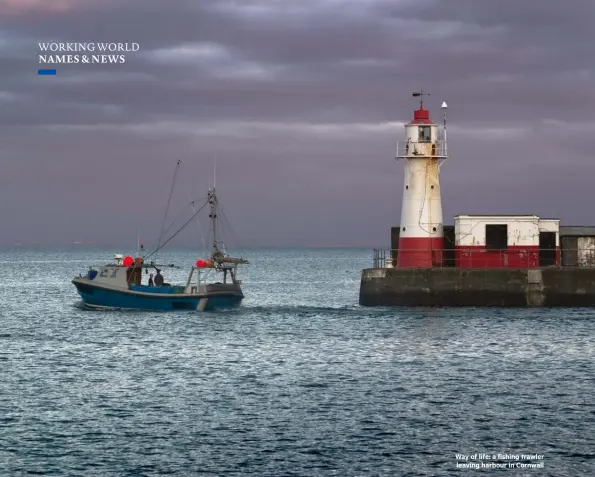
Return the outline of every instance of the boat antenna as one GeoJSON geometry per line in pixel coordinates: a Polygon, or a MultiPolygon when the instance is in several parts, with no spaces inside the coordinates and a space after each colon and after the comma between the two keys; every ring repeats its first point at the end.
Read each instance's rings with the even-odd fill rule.
{"type": "Polygon", "coordinates": [[[213,188],[217,187],[216,186],[216,170],[217,160],[217,156],[215,153],[214,164],[214,173],[213,184],[213,188]]]}

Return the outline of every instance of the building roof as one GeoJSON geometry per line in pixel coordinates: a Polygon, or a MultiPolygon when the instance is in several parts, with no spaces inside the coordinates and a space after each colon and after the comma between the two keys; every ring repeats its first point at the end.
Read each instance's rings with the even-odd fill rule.
{"type": "MultiPolygon", "coordinates": [[[[458,217],[479,218],[491,219],[504,218],[519,218],[529,219],[527,218],[536,219],[540,219],[539,215],[531,214],[488,214],[484,215],[478,214],[461,214],[453,216],[456,218],[458,217]]],[[[558,220],[556,219],[544,219],[547,220],[558,220]]]]}
{"type": "Polygon", "coordinates": [[[560,226],[559,233],[560,236],[569,236],[586,237],[595,236],[595,226],[560,226]]]}

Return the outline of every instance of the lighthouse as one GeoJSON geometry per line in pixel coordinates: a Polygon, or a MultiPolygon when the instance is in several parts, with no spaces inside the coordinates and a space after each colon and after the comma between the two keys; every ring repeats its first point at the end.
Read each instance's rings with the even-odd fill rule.
{"type": "Polygon", "coordinates": [[[374,249],[372,267],[362,270],[359,298],[360,306],[454,307],[595,307],[595,264],[592,244],[595,237],[595,227],[562,227],[558,218],[542,218],[536,215],[478,215],[456,214],[453,225],[444,225],[441,198],[440,177],[441,167],[447,159],[446,129],[447,105],[443,102],[444,128],[432,122],[423,101],[427,93],[421,91],[412,95],[421,99],[411,121],[405,124],[405,140],[397,143],[397,158],[404,171],[401,219],[399,226],[391,227],[391,250],[374,249]]]}
{"type": "Polygon", "coordinates": [[[405,143],[397,145],[397,160],[402,160],[404,165],[404,178],[401,216],[398,247],[397,267],[429,268],[442,265],[444,244],[443,219],[440,186],[440,169],[447,157],[446,130],[446,103],[441,104],[444,114],[444,127],[440,138],[438,127],[430,118],[430,112],[424,108],[423,100],[428,94],[421,91],[412,95],[420,98],[419,108],[414,111],[413,119],[405,125],[405,143]]]}

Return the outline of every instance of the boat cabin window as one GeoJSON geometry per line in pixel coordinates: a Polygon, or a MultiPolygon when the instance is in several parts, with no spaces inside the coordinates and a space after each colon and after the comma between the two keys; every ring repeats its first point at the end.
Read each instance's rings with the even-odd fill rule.
{"type": "Polygon", "coordinates": [[[418,130],[419,132],[418,142],[430,142],[431,140],[431,127],[429,126],[419,126],[418,130]]]}

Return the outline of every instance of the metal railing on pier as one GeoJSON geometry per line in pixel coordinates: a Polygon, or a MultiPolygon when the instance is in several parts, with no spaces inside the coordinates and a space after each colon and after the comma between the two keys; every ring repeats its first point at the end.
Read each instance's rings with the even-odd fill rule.
{"type": "Polygon", "coordinates": [[[373,249],[373,268],[414,267],[419,266],[441,268],[527,268],[550,267],[578,267],[595,268],[595,248],[586,248],[570,249],[566,248],[546,249],[540,249],[536,247],[512,247],[502,250],[487,250],[483,248],[472,248],[461,247],[454,249],[429,250],[417,249],[373,249]]]}

